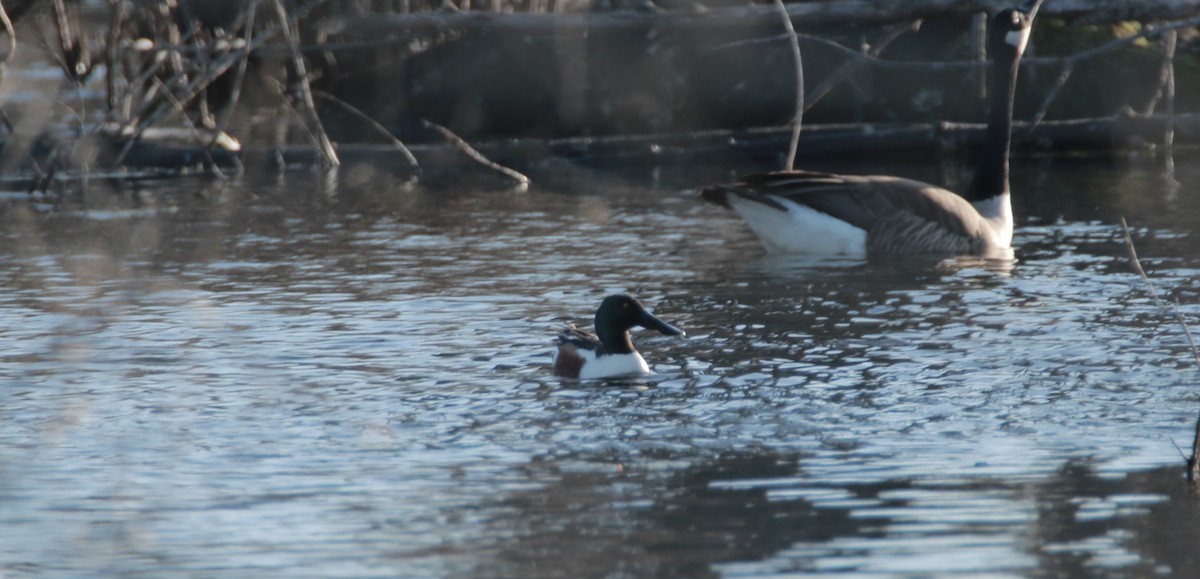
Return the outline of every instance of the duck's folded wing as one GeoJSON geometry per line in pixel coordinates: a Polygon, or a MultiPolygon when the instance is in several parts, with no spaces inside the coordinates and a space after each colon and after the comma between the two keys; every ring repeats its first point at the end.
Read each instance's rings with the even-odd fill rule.
{"type": "Polygon", "coordinates": [[[572,325],[560,332],[557,336],[557,343],[560,347],[565,346],[594,351],[601,349],[601,343],[595,335],[578,329],[572,325]]]}

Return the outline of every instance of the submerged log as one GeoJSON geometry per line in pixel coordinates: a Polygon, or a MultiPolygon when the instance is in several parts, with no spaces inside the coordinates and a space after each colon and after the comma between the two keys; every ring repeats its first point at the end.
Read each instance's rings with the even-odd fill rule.
{"type": "MultiPolygon", "coordinates": [[[[614,163],[648,167],[699,162],[717,163],[760,162],[776,165],[787,151],[791,135],[789,127],[733,131],[708,131],[691,133],[558,139],[519,139],[484,141],[471,145],[494,162],[536,174],[547,160],[568,161],[582,165],[614,163]]],[[[876,161],[888,156],[929,157],[977,148],[984,139],[985,125],[969,123],[940,123],[932,124],[841,126],[806,126],[799,144],[797,158],[816,159],[827,157],[850,159],[861,157],[876,161]]],[[[1033,127],[1028,121],[1015,123],[1013,148],[1017,155],[1068,151],[1106,154],[1154,146],[1173,123],[1164,115],[1045,122],[1033,127]]],[[[135,171],[193,169],[210,161],[222,166],[242,165],[249,170],[282,170],[293,166],[308,167],[318,164],[322,155],[310,146],[213,148],[206,151],[203,145],[142,138],[124,157],[124,168],[135,171]]],[[[415,176],[457,171],[470,164],[455,145],[416,145],[408,148],[420,162],[420,169],[403,159],[403,154],[392,145],[367,145],[335,144],[339,156],[347,163],[367,163],[387,168],[396,174],[415,176]]],[[[1177,145],[1200,145],[1200,113],[1174,117],[1177,145]]],[[[97,147],[93,169],[117,169],[104,166],[103,160],[116,158],[111,152],[125,146],[121,141],[109,138],[108,153],[97,147]]]]}

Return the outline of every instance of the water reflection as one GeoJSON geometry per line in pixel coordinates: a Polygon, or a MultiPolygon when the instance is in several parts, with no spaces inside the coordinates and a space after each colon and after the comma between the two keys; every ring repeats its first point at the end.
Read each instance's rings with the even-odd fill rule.
{"type": "Polygon", "coordinates": [[[818,460],[808,469],[805,457],[763,452],[730,453],[672,469],[665,458],[648,461],[649,470],[630,470],[617,461],[603,469],[539,462],[528,465],[529,478],[542,484],[503,496],[497,507],[505,515],[491,522],[494,556],[481,561],[470,575],[538,577],[567,576],[659,576],[672,577],[814,575],[834,573],[866,573],[890,576],[947,576],[1036,573],[1057,576],[1092,576],[1109,572],[1138,576],[1171,575],[1195,563],[1187,531],[1196,527],[1196,498],[1180,481],[1178,469],[1158,469],[1121,477],[1098,471],[1086,461],[1069,462],[1046,478],[1020,483],[988,479],[933,484],[901,479],[828,484],[821,471],[834,468],[850,479],[856,466],[870,472],[871,465],[818,460]],[[1182,512],[1169,507],[1175,500],[1187,504],[1182,512]]]}
{"type": "Polygon", "coordinates": [[[801,541],[827,541],[834,537],[859,535],[865,525],[849,517],[847,510],[822,510],[803,500],[776,500],[763,488],[724,488],[718,485],[731,477],[790,477],[796,470],[795,460],[767,453],[732,453],[685,467],[672,473],[627,471],[618,463],[608,471],[565,472],[546,464],[540,468],[553,470],[554,483],[504,497],[502,506],[514,512],[501,521],[496,534],[512,538],[496,545],[497,559],[483,561],[473,574],[520,577],[612,576],[715,577],[714,563],[761,560],[801,541]]]}
{"type": "MultiPolygon", "coordinates": [[[[1130,218],[1144,263],[1161,291],[1193,318],[1198,312],[1197,199],[1166,190],[1158,173],[1132,166],[1054,164],[1014,172],[1019,216],[1014,259],[815,260],[766,256],[741,222],[680,192],[714,176],[664,171],[655,186],[571,172],[568,188],[427,189],[368,168],[348,168],[332,182],[297,173],[270,180],[135,182],[52,201],[5,195],[0,213],[0,394],[0,571],[50,574],[239,575],[249,568],[266,574],[448,576],[707,576],[869,572],[882,575],[1178,573],[1195,565],[1186,537],[1164,529],[1193,527],[1195,499],[1183,490],[1171,437],[1187,437],[1198,405],[1189,348],[1171,315],[1156,308],[1126,264],[1115,215],[1130,218]],[[687,340],[638,335],[638,345],[657,374],[634,381],[569,385],[548,375],[553,335],[564,323],[586,323],[601,296],[627,291],[689,331],[687,340]]],[[[1186,185],[1200,177],[1181,162],[1174,177],[1186,185]]],[[[929,180],[927,166],[886,171],[929,180]]]]}

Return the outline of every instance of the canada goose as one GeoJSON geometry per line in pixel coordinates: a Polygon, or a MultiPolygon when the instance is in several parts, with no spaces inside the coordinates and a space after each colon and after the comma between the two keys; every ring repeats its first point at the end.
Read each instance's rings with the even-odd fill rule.
{"type": "Polygon", "coordinates": [[[1014,94],[1019,62],[1028,41],[1033,21],[1042,0],[1027,0],[1016,7],[1003,10],[992,19],[988,44],[993,58],[992,98],[982,157],[964,197],[934,185],[893,176],[832,174],[803,171],[784,171],[751,175],[733,183],[711,186],[700,193],[705,200],[736,210],[771,252],[821,254],[955,253],[962,254],[986,254],[1010,248],[1014,228],[1009,186],[1009,152],[1014,94]]]}
{"type": "Polygon", "coordinates": [[[649,366],[635,349],[630,338],[629,329],[636,326],[656,330],[666,335],[683,335],[683,331],[653,316],[633,297],[626,295],[611,295],[603,300],[595,315],[595,335],[583,332],[571,325],[557,336],[558,348],[554,356],[554,375],[572,378],[591,379],[650,374],[649,366]]]}

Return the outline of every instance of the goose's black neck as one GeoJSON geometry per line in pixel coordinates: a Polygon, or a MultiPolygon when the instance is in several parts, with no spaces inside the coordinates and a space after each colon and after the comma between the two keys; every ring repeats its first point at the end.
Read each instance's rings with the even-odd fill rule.
{"type": "Polygon", "coordinates": [[[986,200],[1009,192],[1009,153],[1016,80],[1021,56],[1015,47],[1005,42],[1003,34],[993,22],[993,36],[1000,38],[989,43],[994,59],[991,84],[991,98],[988,122],[980,160],[973,179],[965,196],[971,201],[986,200]]]}

